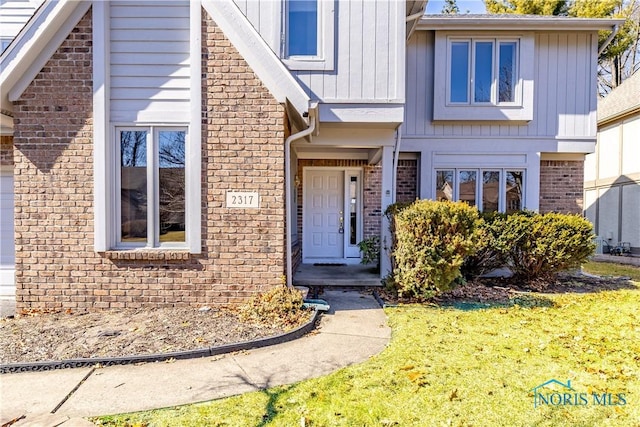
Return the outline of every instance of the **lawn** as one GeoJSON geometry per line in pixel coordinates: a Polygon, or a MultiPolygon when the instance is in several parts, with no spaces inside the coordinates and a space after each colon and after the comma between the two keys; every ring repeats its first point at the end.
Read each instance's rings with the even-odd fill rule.
{"type": "Polygon", "coordinates": [[[404,305],[386,310],[393,333],[391,344],[385,351],[364,363],[343,369],[328,376],[295,384],[196,405],[102,418],[106,425],[263,426],[484,426],[640,426],[640,289],[633,288],[593,293],[541,295],[528,300],[527,306],[499,307],[477,310],[464,310],[427,305],[404,305]],[[534,406],[533,388],[552,379],[565,383],[570,379],[573,392],[556,385],[538,390],[550,403],[534,406]],[[561,399],[567,404],[553,404],[561,399]]]}

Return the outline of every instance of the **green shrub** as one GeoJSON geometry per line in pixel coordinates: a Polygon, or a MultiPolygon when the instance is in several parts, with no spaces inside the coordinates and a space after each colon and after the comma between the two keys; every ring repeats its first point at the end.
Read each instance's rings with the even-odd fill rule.
{"type": "Polygon", "coordinates": [[[392,250],[395,265],[392,275],[393,282],[399,293],[425,297],[435,292],[449,289],[455,280],[461,276],[460,269],[465,257],[473,253],[477,241],[476,224],[478,220],[478,211],[462,202],[442,202],[427,200],[419,200],[395,214],[393,222],[395,244],[392,250]]]}
{"type": "Polygon", "coordinates": [[[465,258],[461,269],[464,277],[468,280],[478,277],[500,268],[504,267],[507,263],[506,256],[507,248],[503,247],[505,243],[500,237],[504,231],[507,214],[494,212],[490,213],[482,214],[477,228],[478,238],[474,253],[465,258]]]}
{"type": "Polygon", "coordinates": [[[307,310],[302,307],[303,302],[302,293],[294,288],[289,288],[285,286],[277,286],[264,293],[258,295],[254,297],[248,302],[240,307],[239,313],[240,317],[243,321],[250,321],[266,325],[282,327],[285,329],[290,329],[299,325],[309,317],[306,315],[307,310]]]}
{"type": "Polygon", "coordinates": [[[540,214],[533,214],[529,212],[510,214],[504,222],[503,231],[496,240],[496,250],[501,251],[505,257],[507,264],[517,279],[529,281],[541,278],[548,278],[561,271],[579,267],[593,252],[595,248],[592,226],[589,221],[578,215],[552,213],[540,214]]]}

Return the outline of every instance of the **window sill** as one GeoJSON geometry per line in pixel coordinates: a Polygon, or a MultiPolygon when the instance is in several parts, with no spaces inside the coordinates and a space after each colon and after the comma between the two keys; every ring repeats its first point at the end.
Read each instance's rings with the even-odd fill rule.
{"type": "Polygon", "coordinates": [[[286,58],[282,60],[289,70],[296,71],[333,71],[334,67],[333,61],[325,59],[319,58],[310,57],[306,58],[302,56],[298,57],[286,58]]]}
{"type": "Polygon", "coordinates": [[[105,251],[104,254],[105,258],[113,260],[126,260],[130,261],[134,260],[149,261],[185,261],[190,259],[191,253],[186,249],[146,249],[118,250],[113,250],[105,251]]]}

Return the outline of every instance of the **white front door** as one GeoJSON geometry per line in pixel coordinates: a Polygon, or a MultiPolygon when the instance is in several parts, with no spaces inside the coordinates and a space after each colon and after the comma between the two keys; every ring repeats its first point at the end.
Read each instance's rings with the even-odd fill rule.
{"type": "Polygon", "coordinates": [[[15,263],[14,228],[14,202],[13,173],[12,169],[0,169],[0,298],[6,297],[15,298],[15,285],[14,281],[15,263]]]}
{"type": "Polygon", "coordinates": [[[344,262],[348,261],[359,262],[360,255],[356,243],[361,240],[362,221],[361,170],[326,168],[305,168],[304,174],[303,227],[303,261],[307,263],[316,262],[344,262]]]}

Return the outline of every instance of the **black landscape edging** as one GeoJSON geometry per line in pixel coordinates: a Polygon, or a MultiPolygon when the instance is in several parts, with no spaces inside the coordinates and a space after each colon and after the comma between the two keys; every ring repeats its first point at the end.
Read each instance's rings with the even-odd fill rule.
{"type": "Polygon", "coordinates": [[[58,361],[32,362],[5,364],[0,364],[0,374],[40,371],[46,371],[69,368],[92,367],[96,365],[105,366],[122,365],[140,363],[160,362],[175,359],[187,359],[214,356],[233,352],[258,348],[282,343],[302,337],[315,328],[320,312],[316,310],[311,320],[292,331],[269,337],[249,341],[193,350],[166,353],[143,355],[106,358],[88,358],[70,359],[58,361]]]}
{"type": "Polygon", "coordinates": [[[397,305],[395,304],[389,304],[384,302],[384,301],[379,295],[376,289],[373,289],[373,295],[376,300],[382,309],[383,308],[390,308],[397,307],[397,305]]]}

